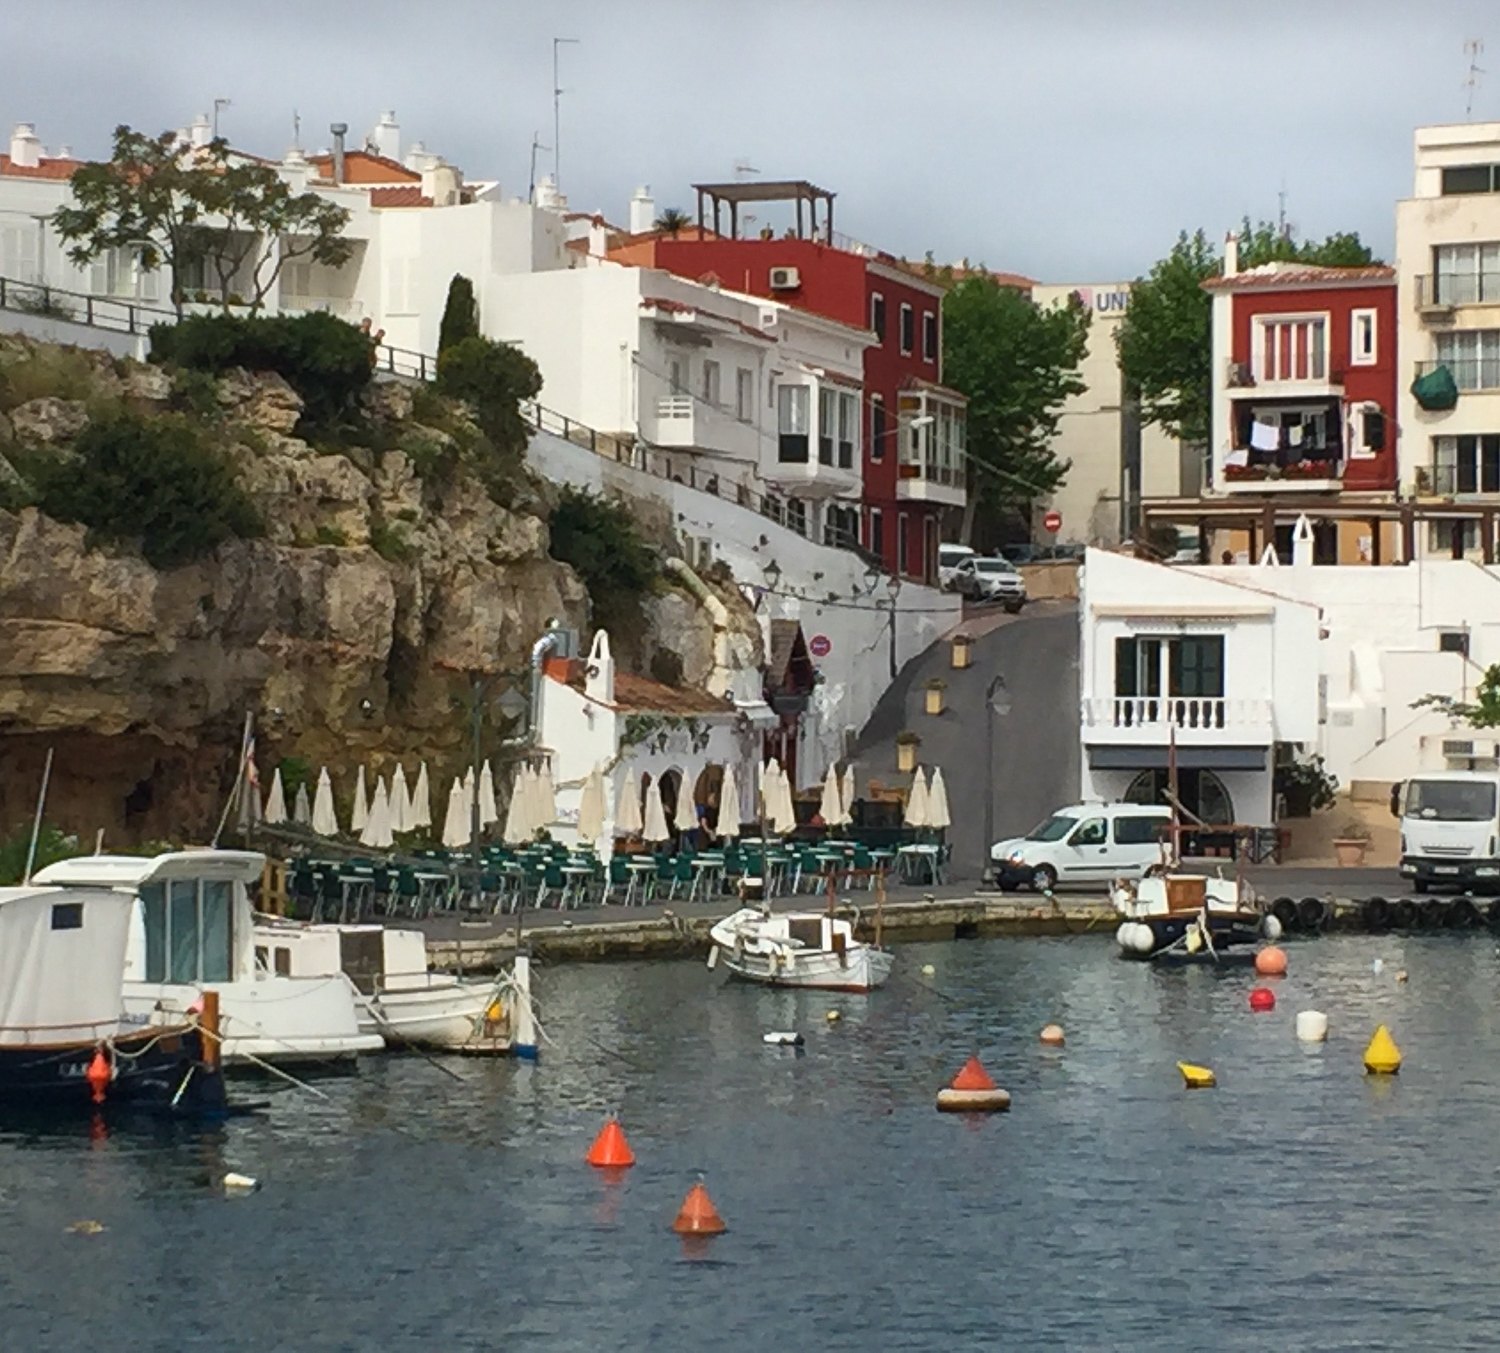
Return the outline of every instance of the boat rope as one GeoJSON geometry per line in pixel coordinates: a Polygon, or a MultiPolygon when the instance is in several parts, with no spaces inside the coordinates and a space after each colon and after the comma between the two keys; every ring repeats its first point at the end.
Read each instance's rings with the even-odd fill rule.
{"type": "Polygon", "coordinates": [[[437,1060],[417,1044],[396,1030],[384,1013],[373,1003],[368,1007],[383,1037],[398,1040],[406,1051],[414,1053],[453,1080],[462,1082],[463,1077],[437,1060]]]}
{"type": "MultiPolygon", "coordinates": [[[[327,1102],[332,1102],[332,1097],[317,1088],[264,1060],[240,1048],[235,1048],[235,1056],[248,1062],[327,1102]]],[[[219,1044],[222,1052],[226,1041],[222,1035],[199,1024],[200,1032],[215,1040],[219,1044]]]]}

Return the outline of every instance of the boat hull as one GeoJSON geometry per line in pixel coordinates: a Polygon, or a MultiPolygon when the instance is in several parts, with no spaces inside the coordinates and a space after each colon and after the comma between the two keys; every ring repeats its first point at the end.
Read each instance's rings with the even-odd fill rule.
{"type": "Polygon", "coordinates": [[[1206,945],[1195,952],[1187,952],[1183,943],[1190,927],[1198,925],[1201,917],[1197,913],[1139,917],[1122,922],[1116,933],[1117,943],[1123,958],[1148,961],[1162,957],[1168,951],[1185,960],[1215,961],[1215,951],[1256,943],[1263,938],[1263,916],[1253,913],[1224,913],[1210,911],[1206,917],[1211,946],[1206,945]],[[1145,943],[1140,933],[1141,928],[1150,933],[1150,943],[1145,943]]]}
{"type": "Polygon", "coordinates": [[[508,1009],[495,1020],[487,1016],[501,999],[495,987],[436,976],[425,986],[397,988],[357,998],[359,1029],[382,1037],[396,1047],[408,1045],[469,1054],[505,1055],[511,1052],[511,1031],[508,1009]]]}
{"type": "MultiPolygon", "coordinates": [[[[105,1087],[102,1108],[129,1107],[148,1111],[185,1114],[224,1112],[226,1105],[222,1073],[204,1066],[200,1033],[189,1027],[156,1027],[121,1031],[108,1041],[113,1049],[113,1077],[105,1087]]],[[[86,1043],[18,1045],[0,1045],[0,1103],[25,1107],[44,1105],[82,1109],[98,1109],[87,1074],[100,1045],[93,1041],[86,1043]]]]}
{"type": "Polygon", "coordinates": [[[843,953],[800,952],[778,964],[775,956],[747,953],[737,956],[732,949],[720,948],[720,960],[730,976],[737,980],[769,986],[851,992],[867,992],[883,984],[891,970],[892,956],[887,952],[860,945],[843,953]]]}

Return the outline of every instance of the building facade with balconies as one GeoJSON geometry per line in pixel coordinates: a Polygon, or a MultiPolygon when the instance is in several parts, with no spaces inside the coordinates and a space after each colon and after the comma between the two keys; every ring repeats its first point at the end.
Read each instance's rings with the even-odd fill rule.
{"type": "Polygon", "coordinates": [[[1414,136],[1414,192],[1396,207],[1396,253],[1402,373],[1399,414],[1402,432],[1402,482],[1429,519],[1418,546],[1426,554],[1493,561],[1496,556],[1496,512],[1500,510],[1500,122],[1418,128],[1414,136]],[[1443,506],[1452,504],[1456,515],[1442,517],[1443,506]]]}

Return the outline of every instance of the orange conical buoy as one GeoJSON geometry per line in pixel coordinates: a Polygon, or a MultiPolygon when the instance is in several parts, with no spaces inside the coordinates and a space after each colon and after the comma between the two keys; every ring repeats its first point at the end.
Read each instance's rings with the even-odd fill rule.
{"type": "Polygon", "coordinates": [[[723,1233],[727,1228],[722,1218],[715,1207],[701,1179],[689,1191],[672,1225],[672,1230],[679,1235],[694,1236],[709,1236],[723,1233]]]}
{"type": "Polygon", "coordinates": [[[635,1164],[635,1158],[617,1118],[611,1116],[602,1127],[586,1156],[586,1163],[599,1168],[624,1168],[635,1164]]]}
{"type": "Polygon", "coordinates": [[[971,1056],[950,1084],[950,1089],[964,1091],[982,1091],[996,1089],[995,1083],[987,1073],[976,1056],[971,1056]]]}
{"type": "Polygon", "coordinates": [[[91,1088],[93,1103],[102,1104],[105,1098],[105,1091],[112,1078],[111,1066],[101,1045],[96,1051],[85,1073],[85,1079],[91,1088]]]}

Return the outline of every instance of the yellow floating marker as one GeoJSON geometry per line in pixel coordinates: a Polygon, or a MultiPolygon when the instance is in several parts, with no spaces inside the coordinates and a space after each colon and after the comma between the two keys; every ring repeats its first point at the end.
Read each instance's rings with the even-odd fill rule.
{"type": "Polygon", "coordinates": [[[1214,1072],[1208,1068],[1179,1061],[1177,1065],[1187,1088],[1210,1088],[1216,1086],[1216,1078],[1214,1072]]]}
{"type": "Polygon", "coordinates": [[[1402,1059],[1400,1051],[1390,1034],[1386,1026],[1383,1024],[1378,1026],[1365,1050],[1363,1058],[1365,1068],[1368,1074],[1394,1075],[1399,1071],[1402,1059]]]}

